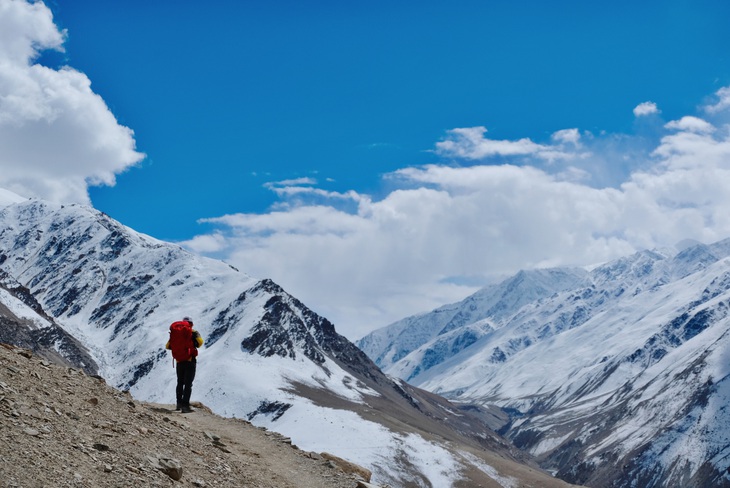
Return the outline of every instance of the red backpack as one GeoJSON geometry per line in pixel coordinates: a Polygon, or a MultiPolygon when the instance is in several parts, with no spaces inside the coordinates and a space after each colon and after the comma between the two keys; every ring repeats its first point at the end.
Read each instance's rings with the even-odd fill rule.
{"type": "Polygon", "coordinates": [[[185,321],[178,321],[170,324],[170,337],[169,344],[173,358],[177,361],[187,361],[193,357],[197,356],[197,350],[194,345],[193,339],[192,324],[185,321]]]}

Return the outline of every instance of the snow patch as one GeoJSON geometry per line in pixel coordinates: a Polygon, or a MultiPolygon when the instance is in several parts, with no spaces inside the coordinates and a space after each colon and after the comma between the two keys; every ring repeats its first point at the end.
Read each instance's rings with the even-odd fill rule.
{"type": "Polygon", "coordinates": [[[7,307],[10,312],[18,318],[27,321],[37,329],[50,327],[51,323],[39,315],[33,310],[8,292],[7,290],[0,288],[0,303],[7,307]]]}

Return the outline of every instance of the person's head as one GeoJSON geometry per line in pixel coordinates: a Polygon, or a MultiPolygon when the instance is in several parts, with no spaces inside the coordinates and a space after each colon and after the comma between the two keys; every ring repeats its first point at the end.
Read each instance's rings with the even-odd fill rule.
{"type": "Polygon", "coordinates": [[[189,322],[187,323],[193,324],[193,320],[189,317],[187,316],[183,318],[184,323],[185,322],[189,322]]]}

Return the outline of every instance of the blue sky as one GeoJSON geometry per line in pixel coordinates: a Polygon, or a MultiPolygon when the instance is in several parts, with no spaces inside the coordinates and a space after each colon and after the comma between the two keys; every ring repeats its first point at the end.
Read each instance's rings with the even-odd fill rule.
{"type": "Polygon", "coordinates": [[[121,123],[134,130],[138,148],[149,157],[138,167],[118,177],[116,187],[91,188],[93,204],[138,230],[166,239],[187,239],[195,232],[195,219],[242,211],[264,212],[276,199],[263,185],[268,181],[314,176],[331,190],[357,189],[378,193],[381,175],[402,167],[439,161],[427,151],[451,128],[486,125],[494,138],[545,140],[555,131],[569,127],[614,132],[631,130],[633,106],[653,99],[669,117],[685,115],[706,96],[730,80],[730,35],[727,28],[730,12],[727,2],[486,2],[482,1],[430,2],[217,2],[60,0],[49,4],[59,26],[69,30],[64,62],[85,73],[121,123]],[[169,198],[172,189],[190,191],[187,201],[169,198]]]}
{"type": "MultiPolygon", "coordinates": [[[[254,276],[273,278],[352,338],[404,316],[461,298],[493,279],[529,266],[588,264],[645,247],[664,246],[686,237],[705,241],[730,236],[730,227],[721,217],[726,194],[706,180],[662,194],[650,176],[665,175],[684,158],[694,160],[696,173],[709,174],[699,162],[714,161],[724,171],[727,112],[723,104],[730,81],[730,3],[723,1],[580,2],[576,1],[444,2],[220,2],[80,0],[48,0],[46,10],[19,0],[0,0],[0,37],[26,40],[37,55],[17,62],[17,71],[0,77],[0,95],[32,93],[22,87],[71,76],[82,99],[62,91],[49,113],[0,105],[0,129],[27,143],[0,164],[7,169],[0,185],[27,196],[89,203],[134,229],[228,261],[254,276]],[[22,173],[27,161],[57,160],[52,170],[22,173]],[[700,213],[686,226],[674,212],[690,208],[700,213]],[[46,125],[17,126],[21,117],[53,119],[46,125]],[[644,192],[632,203],[650,212],[627,210],[634,185],[644,192]],[[59,146],[33,144],[39,137],[64,140],[59,146]],[[65,136],[48,137],[44,130],[53,125],[65,136]]],[[[686,174],[674,173],[662,181],[692,181],[686,174]]],[[[11,59],[15,43],[5,42],[11,59]]]]}

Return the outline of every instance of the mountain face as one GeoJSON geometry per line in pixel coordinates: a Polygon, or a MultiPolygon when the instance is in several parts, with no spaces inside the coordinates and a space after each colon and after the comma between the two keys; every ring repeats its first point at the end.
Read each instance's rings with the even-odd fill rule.
{"type": "Polygon", "coordinates": [[[97,375],[98,367],[85,347],[58,325],[53,318],[46,314],[30,292],[6,273],[0,269],[0,342],[24,347],[43,357],[58,363],[80,368],[90,375],[97,375]]]}
{"type": "Polygon", "coordinates": [[[502,410],[500,415],[493,415],[488,422],[524,450],[536,456],[543,467],[570,482],[595,486],[687,487],[730,486],[730,333],[730,239],[711,245],[696,244],[677,251],[644,251],[582,273],[571,270],[545,270],[520,274],[496,287],[486,288],[465,301],[398,322],[361,340],[360,344],[385,371],[462,404],[502,410]],[[499,298],[504,307],[486,307],[458,327],[434,327],[434,322],[444,323],[443,314],[454,316],[473,307],[475,297],[499,298]],[[407,328],[429,330],[416,345],[403,337],[407,328]],[[517,281],[526,284],[522,289],[513,287],[517,281]]]}
{"type": "Polygon", "coordinates": [[[139,234],[95,210],[80,205],[53,205],[42,201],[13,201],[0,206],[0,271],[3,277],[0,292],[0,314],[23,325],[16,337],[30,343],[41,342],[34,330],[61,330],[47,342],[49,350],[102,375],[110,385],[129,391],[140,400],[169,404],[175,397],[175,374],[171,356],[164,350],[170,323],[189,315],[204,339],[191,399],[203,402],[218,414],[247,420],[289,436],[295,444],[309,451],[330,452],[372,470],[374,482],[405,486],[567,486],[536,468],[530,457],[508,445],[475,416],[469,415],[440,397],[386,376],[364,353],[335,331],[333,324],[317,315],[270,280],[257,280],[224,263],[196,256],[176,246],[139,234]],[[69,343],[80,346],[73,351],[69,343]]]}
{"type": "MultiPolygon", "coordinates": [[[[431,312],[406,318],[382,329],[373,332],[358,341],[358,346],[382,368],[387,369],[399,362],[408,355],[425,344],[430,344],[430,348],[423,350],[423,356],[418,364],[412,363],[413,368],[407,371],[399,371],[399,376],[409,381],[414,377],[464,350],[494,330],[492,322],[502,320],[524,305],[576,286],[588,273],[581,269],[550,269],[548,270],[522,271],[513,277],[497,285],[486,287],[459,303],[443,306],[431,312]]],[[[408,360],[398,366],[402,370],[408,360]]]]}

